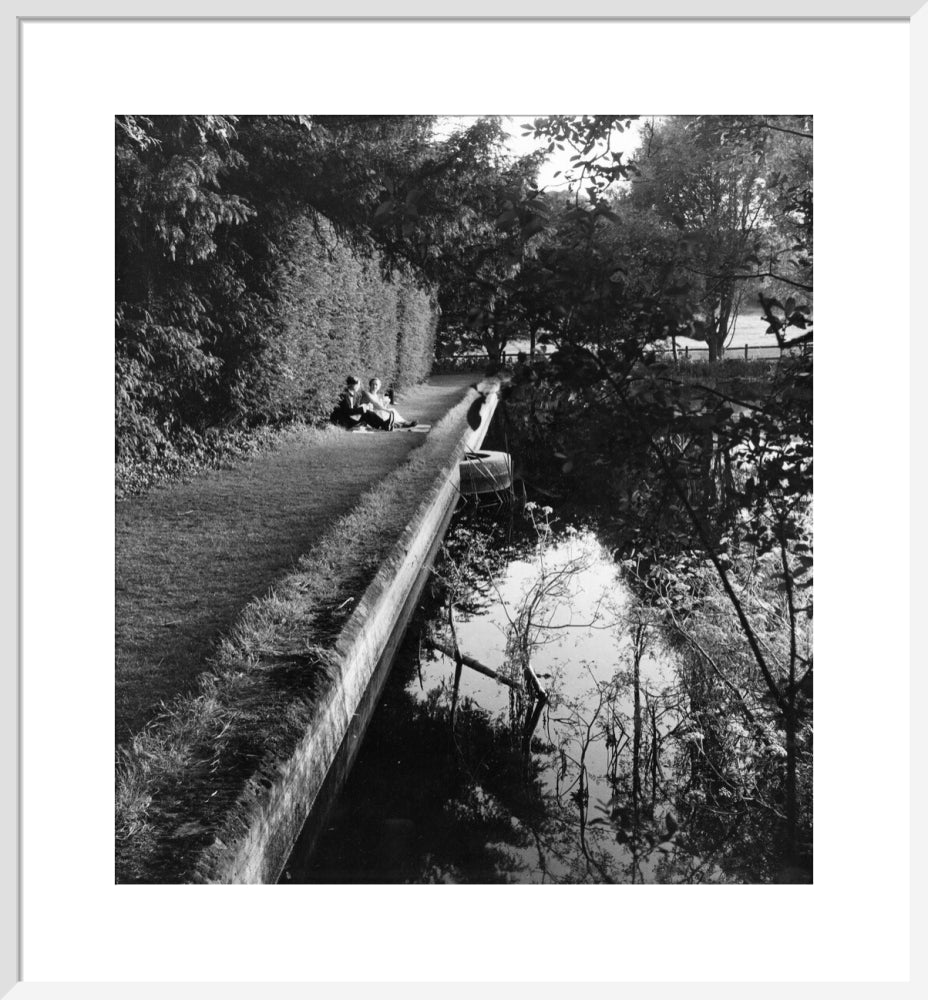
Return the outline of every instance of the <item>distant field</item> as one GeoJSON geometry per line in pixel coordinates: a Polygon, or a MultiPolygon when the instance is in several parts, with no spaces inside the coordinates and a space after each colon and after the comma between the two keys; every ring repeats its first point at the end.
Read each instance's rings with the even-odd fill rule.
{"type": "MultiPolygon", "coordinates": [[[[727,351],[733,351],[746,345],[750,348],[761,347],[774,351],[777,347],[776,338],[771,334],[766,333],[767,325],[761,315],[743,315],[738,318],[733,336],[727,346],[727,351]]],[[[688,348],[692,350],[706,350],[706,343],[688,338],[677,338],[678,349],[688,348]]],[[[507,353],[529,350],[529,341],[511,341],[506,348],[507,353]]],[[[790,331],[791,337],[800,331],[790,331]]]]}
{"type": "MultiPolygon", "coordinates": [[[[751,348],[760,347],[775,349],[777,345],[775,337],[767,332],[767,325],[761,315],[742,315],[737,320],[735,330],[725,349],[730,351],[747,346],[751,348]]],[[[706,349],[706,343],[683,337],[677,339],[677,348],[688,347],[692,349],[706,349]]]]}
{"type": "MultiPolygon", "coordinates": [[[[767,325],[760,315],[743,315],[738,318],[733,336],[728,346],[729,349],[742,347],[746,344],[751,347],[760,346],[776,347],[776,340],[774,336],[766,333],[767,325]]],[[[678,345],[687,345],[691,347],[705,347],[704,343],[686,338],[678,338],[678,345]]]]}

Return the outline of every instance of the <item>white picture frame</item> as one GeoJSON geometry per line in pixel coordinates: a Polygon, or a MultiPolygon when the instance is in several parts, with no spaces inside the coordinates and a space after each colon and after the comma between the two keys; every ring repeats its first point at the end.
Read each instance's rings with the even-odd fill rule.
{"type": "MultiPolygon", "coordinates": [[[[918,187],[918,176],[928,176],[925,121],[928,119],[925,94],[928,93],[928,13],[923,0],[890,0],[879,5],[871,0],[845,0],[844,2],[782,0],[778,4],[751,2],[749,15],[743,3],[704,0],[698,4],[688,4],[684,0],[652,0],[650,3],[585,1],[569,8],[570,18],[563,15],[563,7],[538,0],[532,4],[501,1],[468,5],[466,19],[484,24],[488,32],[494,30],[494,17],[525,18],[527,9],[531,12],[524,25],[555,22],[567,25],[589,17],[608,24],[624,18],[667,24],[711,21],[720,25],[737,22],[759,32],[765,24],[792,23],[797,29],[796,57],[798,72],[810,73],[810,88],[818,55],[825,56],[822,49],[804,50],[801,39],[802,25],[827,23],[836,26],[849,21],[883,24],[887,19],[896,19],[908,32],[911,47],[912,89],[897,98],[910,100],[910,127],[908,136],[879,134],[879,123],[861,124],[861,135],[848,137],[848,169],[862,171],[862,186],[893,185],[892,172],[888,175],[869,162],[882,156],[883,164],[900,161],[899,150],[911,142],[911,203],[908,205],[911,226],[911,317],[918,316],[921,276],[928,273],[928,257],[922,235],[928,226],[925,192],[918,187]]],[[[43,253],[30,243],[30,218],[19,219],[21,198],[32,184],[47,183],[48,177],[18,172],[12,157],[5,157],[7,199],[4,202],[5,246],[10,260],[2,273],[7,289],[8,333],[3,338],[5,391],[1,394],[7,417],[2,422],[7,478],[3,494],[6,530],[3,537],[4,584],[9,593],[2,603],[6,654],[0,695],[0,710],[4,713],[3,791],[7,801],[7,817],[19,816],[24,798],[54,795],[54,789],[41,789],[29,785],[29,773],[21,771],[20,700],[23,685],[35,690],[40,684],[42,634],[33,628],[21,632],[20,599],[34,609],[37,602],[49,601],[49,628],[69,596],[46,579],[44,587],[39,567],[30,561],[34,556],[27,547],[19,560],[22,518],[48,517],[49,507],[19,510],[22,493],[15,489],[24,468],[28,477],[39,467],[58,461],[57,455],[30,451],[30,438],[22,438],[21,352],[35,360],[41,347],[29,335],[36,328],[38,301],[24,296],[27,287],[19,269],[42,267],[43,253]]],[[[862,554],[861,572],[868,574],[868,586],[873,589],[893,587],[900,621],[906,621],[905,637],[892,647],[893,657],[907,656],[901,672],[896,662],[892,691],[879,690],[879,697],[887,702],[885,710],[899,713],[899,720],[912,705],[912,750],[925,750],[914,707],[923,704],[920,696],[925,694],[924,678],[912,670],[910,693],[904,688],[908,679],[909,623],[903,599],[908,583],[909,557],[912,569],[917,569],[917,555],[925,552],[923,529],[912,520],[911,536],[907,525],[909,464],[911,460],[912,510],[918,510],[915,500],[923,494],[923,457],[919,454],[916,415],[924,415],[924,393],[916,383],[925,358],[924,340],[909,334],[908,304],[891,314],[905,324],[904,335],[899,337],[898,322],[893,342],[895,354],[883,373],[887,383],[879,392],[880,413],[874,421],[887,419],[898,432],[901,418],[908,428],[909,371],[904,361],[910,349],[913,430],[911,454],[904,448],[882,454],[872,454],[873,442],[860,460],[867,473],[879,477],[887,495],[883,507],[862,509],[853,496],[847,503],[862,518],[872,518],[867,531],[879,531],[881,540],[862,554]],[[874,553],[890,568],[875,578],[874,553]]],[[[551,929],[558,916],[549,914],[537,931],[539,963],[524,964],[525,952],[518,948],[510,960],[488,961],[484,950],[505,939],[507,925],[498,912],[489,916],[487,928],[476,928],[450,917],[447,893],[458,891],[472,899],[475,890],[425,890],[424,887],[410,887],[411,908],[405,912],[411,936],[424,935],[430,941],[428,924],[439,914],[451,922],[447,925],[448,958],[446,978],[434,975],[434,966],[429,966],[429,979],[455,983],[507,979],[513,989],[517,983],[530,983],[535,994],[543,983],[555,981],[567,990],[563,963],[549,955],[557,970],[552,976],[545,955],[547,949],[556,950],[559,935],[551,929]],[[484,944],[478,947],[467,936],[475,933],[484,944]]],[[[135,978],[107,986],[96,980],[109,979],[104,971],[89,977],[85,970],[69,982],[67,970],[54,977],[55,986],[40,981],[52,977],[24,978],[30,969],[23,968],[22,907],[30,907],[31,885],[21,879],[23,852],[31,848],[22,843],[20,822],[9,819],[3,825],[3,863],[0,869],[0,904],[4,918],[4,933],[0,944],[0,998],[9,992],[19,996],[64,990],[70,997],[119,990],[120,996],[162,995],[181,987],[165,980],[178,978],[175,974],[164,977],[159,971],[159,940],[149,940],[150,964],[136,963],[135,978]]],[[[441,15],[425,4],[411,2],[390,4],[390,14],[382,13],[374,2],[314,3],[309,11],[306,4],[277,2],[256,10],[252,5],[195,0],[195,3],[160,8],[159,21],[148,14],[131,15],[149,25],[175,24],[178,31],[197,31],[203,24],[234,21],[239,16],[253,22],[256,31],[261,25],[276,25],[276,30],[286,30],[286,22],[272,20],[279,17],[294,18],[292,23],[318,19],[320,24],[357,17],[358,28],[377,19],[404,18],[403,24],[431,23],[436,31],[450,38],[457,24],[468,23],[443,12],[441,15]]],[[[23,93],[24,74],[22,61],[27,48],[23,45],[24,31],[30,31],[29,45],[41,46],[44,31],[51,37],[54,28],[66,26],[75,44],[88,44],[90,39],[127,22],[124,6],[100,4],[91,11],[76,13],[63,5],[48,6],[14,18],[7,16],[5,36],[9,82],[16,85],[6,88],[7,135],[17,134],[21,157],[22,144],[36,129],[55,129],[56,122],[32,119],[23,93]]],[[[806,947],[803,942],[790,940],[789,924],[778,925],[766,919],[764,892],[777,895],[782,912],[793,912],[798,922],[816,887],[740,887],[714,890],[714,898],[707,901],[707,908],[716,919],[720,895],[723,893],[735,919],[740,921],[744,912],[758,922],[758,934],[767,935],[772,968],[757,967],[757,978],[741,975],[742,982],[815,981],[821,990],[830,982],[841,981],[841,971],[834,961],[835,949],[824,945],[830,929],[823,926],[821,951],[831,956],[816,975],[811,960],[793,963],[791,952],[797,953],[806,947]],[[777,928],[782,932],[782,938],[776,936],[777,928]]],[[[907,870],[910,835],[920,829],[919,819],[924,819],[923,797],[916,771],[911,802],[904,795],[885,805],[893,819],[890,823],[882,809],[864,813],[865,803],[848,802],[847,838],[858,846],[862,864],[883,866],[886,880],[899,878],[907,870]],[[879,825],[879,831],[866,831],[866,823],[879,825]],[[896,842],[898,851],[888,849],[896,842]]],[[[599,953],[583,957],[576,981],[592,985],[591,978],[603,982],[654,980],[654,990],[661,983],[706,983],[732,981],[728,969],[728,947],[724,940],[729,928],[719,924],[719,955],[714,962],[707,959],[691,979],[687,965],[670,956],[665,967],[653,968],[647,976],[635,965],[635,954],[627,954],[619,941],[614,962],[599,953]],[[588,963],[601,963],[593,976],[588,963]],[[718,967],[714,976],[706,971],[718,967]],[[626,968],[634,968],[627,977],[626,968]]],[[[910,991],[921,981],[925,984],[918,948],[913,949],[911,972],[900,962],[901,949],[874,955],[865,966],[875,971],[868,978],[853,974],[846,979],[876,993],[878,982],[891,981],[910,991]]],[[[329,970],[323,978],[333,995],[349,988],[340,984],[366,982],[369,987],[378,983],[378,965],[366,961],[366,952],[374,953],[376,943],[370,938],[356,942],[357,963],[343,963],[340,976],[329,970]]],[[[205,893],[227,893],[226,887],[120,887],[125,893],[127,920],[132,918],[133,908],[156,896],[163,905],[165,892],[182,894],[183,903],[175,904],[183,909],[200,907],[205,893]]],[[[221,982],[222,977],[187,967],[187,977],[199,981],[189,987],[199,997],[232,991],[256,995],[269,989],[253,979],[221,982]]],[[[908,914],[884,913],[862,907],[858,919],[869,929],[875,950],[883,948],[883,934],[890,923],[896,928],[892,940],[899,944],[898,927],[909,926],[908,914]]],[[[692,925],[675,927],[673,914],[678,910],[678,894],[687,889],[667,887],[662,899],[655,902],[656,888],[640,889],[649,895],[648,914],[655,905],[669,914],[661,933],[673,944],[677,934],[700,932],[692,925]]],[[[71,223],[72,207],[80,192],[69,186],[75,161],[84,151],[72,148],[62,150],[61,192],[49,191],[49,199],[62,194],[61,225],[66,228],[71,223]]],[[[80,415],[67,408],[56,414],[57,398],[50,398],[48,406],[61,424],[61,454],[81,445],[80,415]]],[[[384,964],[383,982],[396,983],[423,979],[421,963],[412,947],[406,960],[384,964]]],[[[33,954],[62,947],[59,938],[50,933],[47,942],[43,942],[43,920],[53,922],[47,899],[43,897],[43,913],[32,902],[33,954]]],[[[78,892],[69,881],[83,861],[63,849],[63,859],[49,858],[49,865],[62,865],[59,884],[62,903],[78,892]]],[[[913,853],[911,867],[912,921],[923,919],[923,861],[913,853]]],[[[72,587],[81,580],[81,568],[74,566],[67,534],[60,539],[61,567],[47,567],[72,587]]],[[[105,850],[112,853],[110,818],[62,816],[62,837],[69,837],[68,824],[92,822],[103,832],[105,850]]],[[[557,905],[569,912],[579,904],[602,914],[601,898],[586,894],[582,889],[570,896],[560,895],[557,905]]],[[[118,110],[146,110],[124,104],[124,92],[131,92],[130,80],[114,81],[109,117],[118,110]]],[[[101,650],[75,650],[75,669],[91,670],[101,650]]],[[[264,950],[268,962],[284,961],[264,939],[260,925],[254,928],[256,947],[264,950]]],[[[213,86],[190,83],[198,101],[220,101],[213,86]]],[[[622,908],[640,905],[627,888],[617,889],[614,906],[622,908]]],[[[359,906],[358,926],[367,926],[360,913],[371,897],[363,892],[345,890],[359,906]]],[[[81,87],[81,80],[71,75],[56,81],[63,99],[66,92],[81,87]]],[[[108,706],[102,706],[98,718],[88,718],[88,729],[110,726],[108,706]]],[[[849,407],[864,406],[869,393],[849,389],[849,407]]],[[[493,910],[507,905],[506,898],[486,891],[487,908],[493,910]]],[[[879,223],[861,212],[861,240],[867,239],[870,227],[879,223]]],[[[847,969],[863,967],[863,959],[851,949],[846,956],[847,969]]],[[[301,983],[316,983],[311,952],[307,954],[305,979],[301,983]]],[[[447,110],[455,112],[508,111],[515,109],[455,107],[447,110]]],[[[690,87],[699,87],[691,72],[682,72],[679,66],[668,71],[679,73],[690,87]]],[[[62,505],[68,502],[68,493],[78,484],[60,483],[62,505]]],[[[869,727],[871,719],[846,720],[847,725],[859,726],[864,734],[869,727]]],[[[906,204],[906,192],[887,192],[899,207],[906,204]]],[[[223,895],[224,905],[240,907],[242,898],[223,895]]],[[[546,64],[536,59],[530,71],[543,76],[546,64]]],[[[111,551],[100,553],[104,575],[112,557],[111,551]]],[[[73,745],[61,746],[62,754],[80,754],[81,748],[73,745]]],[[[88,107],[88,117],[105,113],[99,103],[88,107]]],[[[869,605],[872,596],[878,608],[881,594],[862,596],[863,607],[869,605]]],[[[404,987],[404,995],[423,992],[428,986],[404,987]]],[[[864,800],[878,792],[869,785],[860,791],[864,800]]],[[[874,305],[855,305],[855,309],[873,308],[876,317],[878,295],[873,296],[874,305]]],[[[80,912],[79,900],[69,899],[70,912],[80,912]]],[[[891,745],[894,752],[904,751],[907,740],[891,745]]],[[[556,53],[549,56],[547,72],[557,65],[556,53]]],[[[277,981],[275,993],[295,988],[277,981]]],[[[167,56],[165,73],[178,72],[167,56]]],[[[253,887],[232,887],[232,891],[254,893],[253,887]]],[[[99,267],[111,273],[110,260],[101,260],[99,267]]],[[[52,485],[56,478],[43,472],[43,482],[52,485]]],[[[909,258],[908,250],[900,255],[898,246],[894,260],[909,258]]],[[[898,766],[907,774],[908,761],[899,759],[898,766]]],[[[855,375],[866,370],[852,365],[848,373],[855,375]]],[[[601,943],[601,929],[591,935],[595,943],[601,943]]],[[[589,59],[600,55],[592,41],[589,59]]],[[[577,110],[574,106],[554,108],[555,112],[577,110]]],[[[273,893],[276,887],[257,888],[260,893],[273,893]]],[[[46,531],[57,532],[60,525],[49,523],[46,531]]],[[[848,879],[863,878],[862,873],[848,872],[848,879]]],[[[677,108],[646,108],[646,111],[672,111],[677,108]]],[[[593,103],[600,109],[605,100],[601,95],[593,103]]],[[[206,962],[203,967],[215,971],[216,962],[206,962]]],[[[834,88],[843,85],[840,77],[832,80],[834,88]]],[[[474,73],[482,72],[478,59],[475,59],[474,73]]],[[[524,909],[525,898],[518,899],[519,913],[524,909]]],[[[861,616],[856,616],[861,628],[873,627],[861,621],[861,616]]],[[[54,702],[55,690],[43,694],[54,702]]],[[[897,774],[893,788],[903,787],[897,774]]],[[[51,293],[48,308],[57,308],[51,293]]],[[[850,425],[855,431],[861,427],[850,418],[850,425]]],[[[911,648],[915,649],[916,636],[911,634],[911,648]]],[[[786,60],[787,54],[778,52],[776,58],[786,60]]],[[[782,109],[806,112],[806,107],[782,109]]],[[[259,898],[249,895],[249,907],[259,898]]],[[[518,897],[524,890],[507,890],[518,897]]],[[[856,615],[848,615],[850,628],[856,615]]],[[[73,527],[66,516],[62,524],[73,527]]],[[[918,757],[911,754],[913,769],[918,757]]],[[[760,47],[757,58],[765,58],[760,47]]],[[[352,933],[351,925],[341,932],[352,933]]],[[[849,210],[859,210],[859,206],[849,206],[849,210]]],[[[189,110],[189,108],[170,108],[169,110],[189,110]]],[[[918,616],[912,615],[912,628],[918,616]]],[[[552,905],[544,900],[546,910],[552,905]]]]}

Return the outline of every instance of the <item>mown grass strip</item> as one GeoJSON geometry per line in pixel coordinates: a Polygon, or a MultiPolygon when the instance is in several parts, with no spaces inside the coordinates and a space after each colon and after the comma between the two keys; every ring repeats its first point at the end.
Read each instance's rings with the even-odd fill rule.
{"type": "Polygon", "coordinates": [[[429,489],[461,443],[467,411],[475,395],[471,392],[434,427],[427,441],[400,467],[364,495],[351,513],[341,519],[272,591],[248,605],[218,651],[194,693],[175,699],[156,720],[118,752],[116,785],[117,881],[178,882],[193,880],[199,859],[207,848],[243,835],[259,801],[311,723],[320,699],[338,679],[340,669],[333,645],[354,604],[411,519],[429,489]]]}
{"type": "MultiPolygon", "coordinates": [[[[154,490],[150,495],[116,503],[116,741],[122,745],[159,715],[163,704],[193,690],[208,658],[249,602],[267,592],[317,543],[336,520],[350,512],[361,494],[402,464],[427,438],[427,433],[352,434],[332,425],[322,428],[299,427],[250,458],[218,471],[208,470],[186,483],[174,483],[154,490]]],[[[467,378],[438,378],[403,395],[402,406],[428,426],[438,422],[467,392],[467,378]]]]}

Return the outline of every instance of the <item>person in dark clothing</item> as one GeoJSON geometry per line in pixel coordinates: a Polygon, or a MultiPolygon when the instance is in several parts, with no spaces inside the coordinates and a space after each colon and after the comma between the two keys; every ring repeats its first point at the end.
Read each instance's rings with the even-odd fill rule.
{"type": "Polygon", "coordinates": [[[349,376],[346,382],[346,386],[341,395],[337,405],[331,416],[332,422],[349,429],[364,425],[375,429],[388,431],[393,429],[394,418],[392,413],[387,416],[378,415],[369,404],[362,403],[360,398],[359,381],[355,376],[349,376]]]}

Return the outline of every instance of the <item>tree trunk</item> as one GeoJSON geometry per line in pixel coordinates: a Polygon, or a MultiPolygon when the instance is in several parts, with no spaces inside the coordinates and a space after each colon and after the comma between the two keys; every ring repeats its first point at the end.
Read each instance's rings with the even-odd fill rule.
{"type": "Polygon", "coordinates": [[[634,700],[633,733],[633,786],[632,790],[634,823],[637,831],[641,794],[640,761],[642,731],[641,708],[640,675],[640,664],[642,652],[642,631],[641,626],[636,626],[634,638],[633,683],[634,700]]]}
{"type": "Polygon", "coordinates": [[[651,762],[651,813],[654,814],[656,803],[656,791],[657,787],[659,766],[658,762],[660,746],[656,720],[656,711],[653,703],[650,704],[651,726],[652,759],[651,762]]]}
{"type": "Polygon", "coordinates": [[[787,755],[786,762],[786,807],[788,850],[792,859],[798,854],[798,805],[797,782],[797,761],[798,751],[796,714],[792,706],[785,716],[786,744],[787,755]]]}
{"type": "Polygon", "coordinates": [[[725,290],[720,298],[718,319],[708,337],[709,361],[717,361],[723,358],[728,331],[728,326],[733,307],[732,295],[730,290],[725,290]]]}

